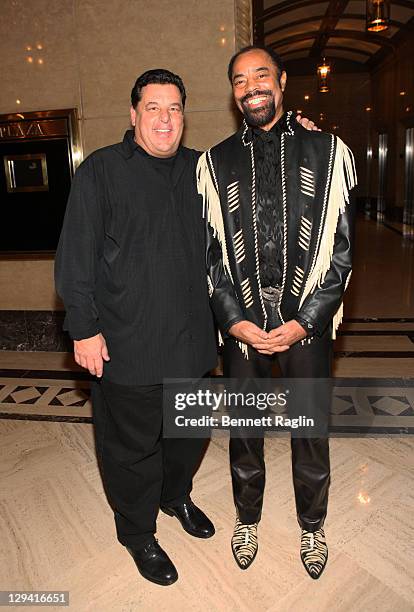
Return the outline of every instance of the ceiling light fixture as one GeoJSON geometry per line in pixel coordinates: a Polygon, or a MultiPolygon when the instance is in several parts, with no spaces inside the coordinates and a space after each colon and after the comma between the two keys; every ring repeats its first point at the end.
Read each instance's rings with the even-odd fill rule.
{"type": "Polygon", "coordinates": [[[390,0],[366,0],[366,30],[372,32],[380,32],[388,29],[390,21],[390,0]]]}
{"type": "Polygon", "coordinates": [[[330,88],[330,82],[331,66],[329,62],[328,63],[324,57],[323,60],[317,67],[318,88],[319,92],[325,93],[329,92],[330,88]]]}

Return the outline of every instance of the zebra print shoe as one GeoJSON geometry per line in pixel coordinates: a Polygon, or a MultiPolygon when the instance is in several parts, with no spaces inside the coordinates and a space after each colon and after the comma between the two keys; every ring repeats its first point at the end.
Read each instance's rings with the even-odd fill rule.
{"type": "Polygon", "coordinates": [[[311,578],[318,579],[321,575],[327,562],[328,556],[328,549],[325,538],[324,530],[322,528],[313,533],[302,529],[300,555],[304,566],[311,578]]]}
{"type": "Polygon", "coordinates": [[[247,569],[251,564],[255,558],[258,550],[257,527],[257,523],[249,524],[242,524],[237,517],[231,543],[233,555],[239,567],[243,570],[247,569]]]}

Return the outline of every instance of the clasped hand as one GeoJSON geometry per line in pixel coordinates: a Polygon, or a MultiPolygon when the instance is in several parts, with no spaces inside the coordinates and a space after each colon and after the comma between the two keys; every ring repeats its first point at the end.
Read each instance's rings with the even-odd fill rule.
{"type": "Polygon", "coordinates": [[[260,353],[270,355],[279,352],[287,351],[293,344],[305,338],[307,334],[303,327],[295,320],[291,320],[268,332],[266,332],[250,321],[245,320],[233,325],[229,330],[229,334],[250,345],[260,353]]]}

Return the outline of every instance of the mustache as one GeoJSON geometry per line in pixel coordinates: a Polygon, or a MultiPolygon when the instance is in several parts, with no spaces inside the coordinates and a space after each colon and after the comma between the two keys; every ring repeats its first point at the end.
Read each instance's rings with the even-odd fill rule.
{"type": "Polygon", "coordinates": [[[273,92],[270,90],[255,90],[255,91],[248,93],[241,99],[241,103],[243,104],[248,100],[253,97],[258,97],[256,96],[261,95],[272,96],[273,92]]]}

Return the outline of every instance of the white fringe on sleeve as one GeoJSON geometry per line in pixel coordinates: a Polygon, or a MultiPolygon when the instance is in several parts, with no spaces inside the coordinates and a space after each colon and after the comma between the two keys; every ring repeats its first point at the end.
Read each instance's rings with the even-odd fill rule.
{"type": "MultiPolygon", "coordinates": [[[[206,218],[213,230],[213,234],[219,241],[221,248],[223,260],[223,265],[233,285],[234,283],[229,263],[225,234],[224,224],[216,178],[214,174],[214,181],[213,183],[212,172],[214,173],[214,169],[211,164],[212,173],[208,163],[209,150],[201,155],[198,161],[196,172],[198,193],[203,197],[203,217],[206,218]]],[[[237,342],[245,358],[248,359],[248,345],[238,340],[237,342]]],[[[225,344],[221,334],[218,330],[218,337],[219,345],[225,344]]]]}
{"type": "MultiPolygon", "coordinates": [[[[349,191],[357,184],[357,180],[354,157],[351,151],[340,138],[336,137],[336,150],[325,220],[317,256],[312,269],[307,279],[300,303],[300,307],[308,295],[312,293],[316,288],[321,286],[330,267],[333,254],[335,237],[339,216],[344,213],[346,206],[349,202],[349,191]]],[[[336,335],[336,330],[343,318],[343,305],[341,304],[333,318],[333,339],[336,335]]],[[[349,281],[350,275],[348,275],[346,287],[349,281]]]]}

